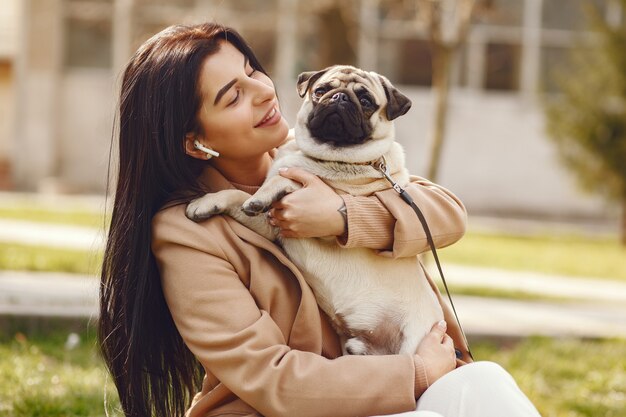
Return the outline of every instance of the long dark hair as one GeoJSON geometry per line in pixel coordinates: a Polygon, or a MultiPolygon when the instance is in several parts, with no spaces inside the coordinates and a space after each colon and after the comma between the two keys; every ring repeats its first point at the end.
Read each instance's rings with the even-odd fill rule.
{"type": "Polygon", "coordinates": [[[219,50],[219,43],[225,39],[246,55],[255,69],[265,72],[247,44],[236,31],[218,24],[208,23],[194,26],[172,26],[152,37],[137,50],[124,71],[120,96],[119,115],[119,169],[111,220],[101,273],[98,337],[102,355],[116,385],[125,416],[183,416],[193,394],[201,388],[202,368],[184,343],[175,326],[165,301],[155,259],[150,249],[152,216],[168,201],[176,196],[202,192],[197,179],[206,162],[185,155],[184,134],[198,131],[197,114],[201,104],[199,76],[204,59],[219,50]]]}

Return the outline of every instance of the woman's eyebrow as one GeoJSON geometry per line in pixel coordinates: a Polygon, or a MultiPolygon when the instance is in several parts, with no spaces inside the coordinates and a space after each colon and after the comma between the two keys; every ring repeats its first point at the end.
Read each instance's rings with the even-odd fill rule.
{"type": "Polygon", "coordinates": [[[233,79],[220,89],[217,94],[214,103],[215,106],[221,98],[237,81],[237,79],[233,79]]]}
{"type": "MultiPolygon", "coordinates": [[[[237,82],[237,79],[233,79],[224,86],[219,90],[214,101],[214,105],[216,105],[224,94],[237,82]]],[[[246,68],[248,64],[249,59],[245,54],[244,56],[244,68],[246,68]]]]}

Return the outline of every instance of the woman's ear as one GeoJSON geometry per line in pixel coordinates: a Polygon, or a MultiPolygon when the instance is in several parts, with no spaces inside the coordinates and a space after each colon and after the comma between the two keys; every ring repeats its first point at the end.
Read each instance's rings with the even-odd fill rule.
{"type": "Polygon", "coordinates": [[[189,155],[195,158],[200,159],[205,159],[207,160],[213,157],[219,157],[220,153],[212,149],[208,146],[202,143],[199,135],[191,133],[188,133],[185,137],[185,152],[189,155]]]}
{"type": "Polygon", "coordinates": [[[185,153],[190,156],[197,159],[206,160],[207,157],[206,153],[195,147],[194,143],[197,139],[197,141],[201,142],[201,138],[195,133],[187,133],[185,136],[184,143],[185,149],[185,153]]]}

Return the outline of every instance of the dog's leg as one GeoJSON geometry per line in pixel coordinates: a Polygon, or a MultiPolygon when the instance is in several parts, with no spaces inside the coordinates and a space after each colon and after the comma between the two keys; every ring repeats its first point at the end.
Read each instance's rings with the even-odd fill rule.
{"type": "MultiPolygon", "coordinates": [[[[394,319],[394,313],[382,313],[381,319],[378,324],[368,329],[351,329],[351,334],[344,346],[344,350],[351,355],[379,355],[396,354],[400,353],[405,338],[401,323],[394,319]]],[[[346,317],[346,322],[350,323],[350,317],[346,317]]]]}
{"type": "Polygon", "coordinates": [[[248,199],[250,195],[240,190],[223,190],[217,193],[210,193],[189,203],[186,209],[186,216],[192,220],[199,221],[206,219],[219,214],[226,214],[245,226],[271,241],[277,240],[278,234],[278,229],[270,225],[265,216],[251,217],[244,214],[241,207],[244,201],[248,199]]]}
{"type": "Polygon", "coordinates": [[[192,200],[188,205],[186,209],[186,217],[197,222],[211,217],[218,214],[229,214],[233,209],[241,207],[241,204],[251,195],[239,190],[224,190],[219,192],[206,194],[202,197],[192,200]]]}
{"type": "Polygon", "coordinates": [[[369,354],[369,350],[367,345],[358,337],[353,337],[346,340],[342,349],[344,354],[355,355],[365,355],[369,354]]]}
{"type": "Polygon", "coordinates": [[[301,184],[297,182],[279,175],[276,175],[266,180],[259,190],[242,204],[243,212],[249,216],[255,216],[261,213],[267,212],[270,208],[272,203],[279,200],[286,195],[302,187],[301,184]]]}

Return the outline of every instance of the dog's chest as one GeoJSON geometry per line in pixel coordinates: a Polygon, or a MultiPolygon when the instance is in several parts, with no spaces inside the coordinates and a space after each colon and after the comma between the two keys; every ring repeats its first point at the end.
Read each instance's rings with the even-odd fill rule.
{"type": "Polygon", "coordinates": [[[396,317],[401,322],[413,321],[422,322],[428,329],[432,325],[432,321],[441,316],[441,308],[434,294],[422,272],[416,258],[405,258],[395,259],[382,257],[375,254],[373,250],[362,248],[339,248],[333,239],[287,239],[282,243],[286,253],[302,272],[315,294],[320,307],[332,318],[339,313],[346,322],[373,328],[377,325],[376,318],[383,315],[396,317]]]}

